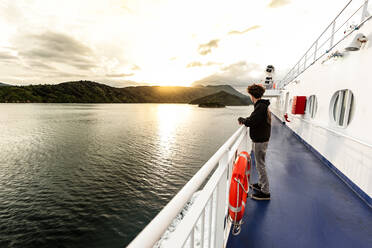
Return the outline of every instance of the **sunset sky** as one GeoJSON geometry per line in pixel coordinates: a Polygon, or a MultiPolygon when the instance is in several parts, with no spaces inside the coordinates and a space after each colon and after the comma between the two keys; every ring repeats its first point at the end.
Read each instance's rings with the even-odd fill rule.
{"type": "Polygon", "coordinates": [[[263,79],[265,65],[272,64],[278,69],[275,77],[281,78],[306,50],[329,23],[348,1],[341,0],[181,0],[64,0],[0,0],[0,82],[18,84],[60,83],[64,81],[83,80],[92,80],[118,87],[133,85],[190,85],[195,81],[207,84],[217,84],[226,83],[238,86],[245,85],[253,80],[263,79]]]}

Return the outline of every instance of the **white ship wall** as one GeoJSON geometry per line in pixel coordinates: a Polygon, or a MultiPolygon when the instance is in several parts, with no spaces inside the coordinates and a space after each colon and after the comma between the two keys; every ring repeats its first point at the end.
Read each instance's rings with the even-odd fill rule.
{"type": "Polygon", "coordinates": [[[372,197],[372,19],[363,25],[360,30],[355,31],[330,52],[341,51],[350,44],[356,34],[363,33],[368,39],[366,46],[359,51],[345,53],[344,58],[331,59],[323,64],[321,63],[328,55],[324,56],[297,78],[298,83],[292,83],[287,86],[280,99],[272,99],[271,111],[277,116],[281,118],[286,111],[291,122],[286,124],[296,133],[316,150],[370,197],[372,197]],[[350,122],[346,128],[338,127],[332,120],[330,109],[331,99],[337,90],[350,89],[354,96],[353,110],[350,122]],[[316,95],[318,104],[316,116],[312,119],[306,115],[292,115],[289,104],[287,110],[283,112],[287,91],[291,100],[295,96],[305,96],[316,95]]]}

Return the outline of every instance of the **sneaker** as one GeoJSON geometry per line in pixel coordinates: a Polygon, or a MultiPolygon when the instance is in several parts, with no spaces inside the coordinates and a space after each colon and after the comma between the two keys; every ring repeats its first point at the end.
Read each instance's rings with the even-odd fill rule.
{"type": "Polygon", "coordinates": [[[270,200],[270,193],[267,194],[260,191],[257,192],[253,194],[252,195],[252,199],[259,200],[270,200]]]}
{"type": "Polygon", "coordinates": [[[261,186],[257,183],[251,185],[250,186],[252,189],[257,191],[261,191],[261,186]]]}

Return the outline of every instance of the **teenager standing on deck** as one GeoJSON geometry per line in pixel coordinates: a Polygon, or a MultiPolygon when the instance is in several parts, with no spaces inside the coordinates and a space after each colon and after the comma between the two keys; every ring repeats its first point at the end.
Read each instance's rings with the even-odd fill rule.
{"type": "Polygon", "coordinates": [[[271,132],[271,113],[268,107],[270,104],[269,100],[261,99],[265,91],[265,90],[262,86],[253,84],[254,85],[249,86],[247,90],[249,94],[254,105],[254,110],[250,116],[246,118],[241,117],[237,118],[240,125],[244,124],[245,126],[250,127],[250,136],[252,140],[252,148],[254,152],[255,162],[259,178],[259,182],[250,186],[256,191],[252,194],[252,198],[258,200],[270,200],[269,182],[266,170],[265,159],[267,149],[271,132]]]}

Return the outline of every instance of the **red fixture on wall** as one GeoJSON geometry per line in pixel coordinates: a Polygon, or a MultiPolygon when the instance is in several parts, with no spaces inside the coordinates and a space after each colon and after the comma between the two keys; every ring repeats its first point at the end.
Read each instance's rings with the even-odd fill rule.
{"type": "Polygon", "coordinates": [[[301,114],[299,115],[305,114],[306,100],[306,96],[295,96],[293,97],[292,106],[292,114],[301,114]]]}
{"type": "Polygon", "coordinates": [[[286,113],[285,112],[284,117],[286,122],[290,122],[290,120],[288,118],[288,114],[286,113]]]}

